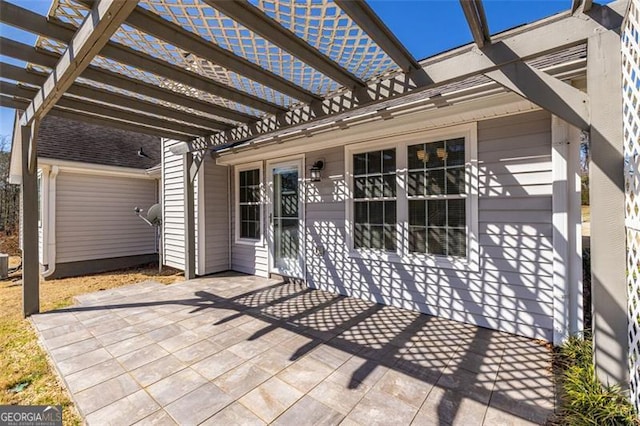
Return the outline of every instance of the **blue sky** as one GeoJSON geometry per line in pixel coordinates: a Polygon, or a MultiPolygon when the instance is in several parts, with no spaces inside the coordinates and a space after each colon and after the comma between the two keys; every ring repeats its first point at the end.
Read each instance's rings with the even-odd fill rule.
{"type": "MultiPolygon", "coordinates": [[[[369,4],[417,59],[421,59],[458,46],[466,44],[473,41],[458,0],[368,0],[369,4]]],[[[483,0],[490,28],[492,34],[549,16],[569,8],[572,0],[483,0]]],[[[33,45],[36,36],[0,23],[0,35],[33,45]]],[[[14,3],[43,15],[47,13],[51,0],[8,0],[14,3]]],[[[0,106],[0,135],[10,135],[12,131],[14,110],[0,106]]],[[[22,66],[26,65],[7,57],[0,55],[2,61],[22,66]]],[[[609,3],[602,0],[598,3],[609,3]]]]}

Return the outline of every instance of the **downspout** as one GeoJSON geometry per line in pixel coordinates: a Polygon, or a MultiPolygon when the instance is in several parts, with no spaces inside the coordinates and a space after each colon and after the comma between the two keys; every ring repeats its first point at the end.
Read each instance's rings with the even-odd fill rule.
{"type": "Polygon", "coordinates": [[[47,243],[48,254],[47,265],[47,269],[41,273],[44,278],[48,278],[55,272],[56,266],[56,178],[59,172],[59,167],[54,165],[51,169],[49,177],[48,200],[47,212],[48,216],[47,243]]]}
{"type": "Polygon", "coordinates": [[[228,186],[227,190],[228,216],[228,270],[232,270],[232,243],[234,236],[233,231],[234,233],[235,224],[232,218],[233,211],[232,210],[232,192],[234,183],[232,181],[233,171],[231,166],[227,166],[228,172],[228,186]],[[234,224],[232,227],[232,222],[234,224]]]}

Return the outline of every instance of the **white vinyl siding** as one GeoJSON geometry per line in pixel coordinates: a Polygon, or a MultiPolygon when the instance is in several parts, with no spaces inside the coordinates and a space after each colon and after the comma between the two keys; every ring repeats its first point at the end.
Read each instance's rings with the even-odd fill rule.
{"type": "Polygon", "coordinates": [[[552,197],[550,115],[545,112],[534,112],[478,122],[478,139],[479,195],[478,208],[479,270],[446,269],[427,266],[419,262],[407,263],[351,257],[345,233],[346,185],[344,179],[344,149],[339,147],[306,154],[310,161],[320,157],[326,159],[323,181],[308,183],[306,212],[307,282],[312,287],[371,300],[530,337],[552,340],[553,314],[552,264],[552,197]]]}
{"type": "Polygon", "coordinates": [[[204,226],[204,267],[203,274],[207,274],[229,270],[229,209],[228,205],[229,187],[228,183],[229,175],[229,167],[216,165],[214,160],[208,155],[203,165],[204,181],[200,195],[204,198],[204,214],[199,226],[204,226]]]}
{"type": "Polygon", "coordinates": [[[155,253],[155,231],[134,214],[134,207],[138,206],[146,211],[149,207],[157,202],[156,180],[92,174],[76,173],[61,171],[57,177],[56,200],[56,263],[60,263],[148,254],[155,253]]]}

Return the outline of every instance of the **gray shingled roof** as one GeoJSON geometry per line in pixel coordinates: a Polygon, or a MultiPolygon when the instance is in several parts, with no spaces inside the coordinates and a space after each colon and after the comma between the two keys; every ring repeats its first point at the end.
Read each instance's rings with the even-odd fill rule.
{"type": "Polygon", "coordinates": [[[157,165],[161,160],[161,143],[158,137],[91,124],[48,115],[41,122],[38,133],[38,156],[45,158],[74,161],[104,165],[144,169],[157,165]],[[140,147],[150,158],[140,157],[137,153],[140,147]]]}

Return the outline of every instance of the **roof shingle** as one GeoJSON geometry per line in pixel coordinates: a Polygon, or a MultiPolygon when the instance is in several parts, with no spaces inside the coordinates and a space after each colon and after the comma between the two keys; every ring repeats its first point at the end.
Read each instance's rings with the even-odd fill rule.
{"type": "Polygon", "coordinates": [[[157,165],[161,160],[161,142],[159,137],[142,134],[48,115],[41,122],[38,133],[38,156],[46,158],[141,169],[146,169],[157,165]],[[139,156],[138,152],[141,148],[150,158],[139,156]]]}

